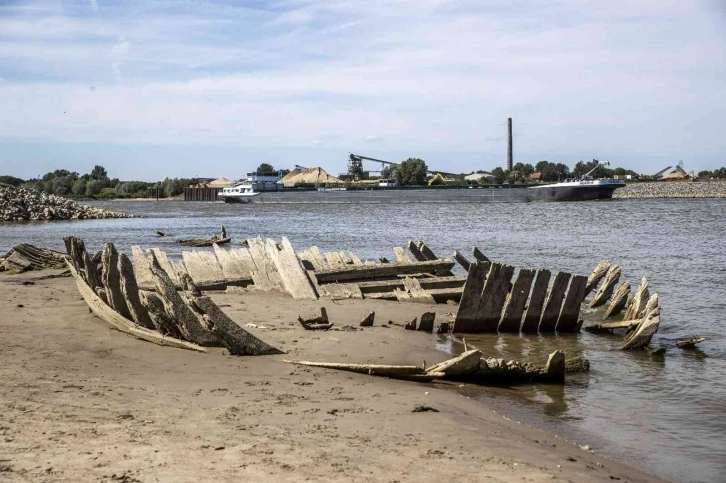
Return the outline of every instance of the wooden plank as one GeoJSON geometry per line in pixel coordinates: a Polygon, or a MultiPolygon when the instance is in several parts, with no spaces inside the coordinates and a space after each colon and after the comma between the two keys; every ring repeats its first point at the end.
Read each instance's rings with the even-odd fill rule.
{"type": "Polygon", "coordinates": [[[257,268],[248,248],[236,248],[228,251],[232,257],[236,260],[238,264],[242,266],[243,277],[247,278],[251,278],[253,273],[257,271],[257,268]]]}
{"type": "Polygon", "coordinates": [[[631,286],[629,282],[626,281],[619,285],[616,289],[610,304],[608,306],[603,315],[603,319],[617,315],[621,312],[627,302],[628,296],[631,290],[631,286]]]}
{"type": "Polygon", "coordinates": [[[468,272],[469,269],[471,265],[471,262],[464,257],[458,250],[455,250],[453,257],[457,263],[462,266],[463,269],[468,272]]]}
{"type": "Polygon", "coordinates": [[[490,261],[475,245],[472,249],[472,254],[475,259],[481,262],[490,262],[490,261]]]}
{"type": "Polygon", "coordinates": [[[120,281],[120,287],[132,320],[137,324],[148,329],[155,329],[155,326],[149,316],[146,308],[141,302],[137,283],[134,274],[132,262],[123,252],[118,257],[118,266],[120,281]]]}
{"type": "Polygon", "coordinates": [[[352,261],[353,265],[358,266],[362,266],[363,264],[362,260],[353,252],[351,250],[350,254],[350,258],[352,261]]]}
{"type": "Polygon", "coordinates": [[[400,275],[408,275],[420,273],[432,273],[438,270],[450,270],[453,266],[455,262],[451,259],[441,259],[433,261],[409,263],[403,263],[399,262],[383,264],[356,266],[347,266],[343,268],[320,271],[316,273],[319,283],[338,281],[345,281],[367,279],[373,278],[394,277],[400,275]]]}
{"type": "Polygon", "coordinates": [[[323,255],[317,246],[313,246],[308,249],[313,259],[312,261],[315,268],[315,270],[324,270],[328,268],[328,265],[323,255]]]}
{"type": "Polygon", "coordinates": [[[181,280],[183,275],[188,273],[186,269],[186,267],[183,262],[171,262],[172,266],[172,268],[177,277],[177,279],[181,280]]]}
{"type": "Polygon", "coordinates": [[[419,262],[427,261],[427,259],[425,255],[423,255],[416,244],[414,244],[412,240],[408,240],[407,247],[411,253],[414,257],[415,260],[419,262]]]}
{"type": "Polygon", "coordinates": [[[539,328],[539,332],[554,332],[556,327],[557,322],[562,306],[565,294],[572,274],[565,272],[558,272],[554,280],[546,299],[539,328]]]}
{"type": "Polygon", "coordinates": [[[518,333],[522,322],[522,318],[527,301],[529,297],[531,287],[535,274],[535,270],[529,269],[521,269],[514,284],[505,304],[501,321],[499,325],[498,331],[503,332],[518,333]]]}
{"type": "Polygon", "coordinates": [[[213,283],[220,283],[225,281],[225,277],[220,266],[218,265],[217,260],[212,252],[200,251],[183,251],[182,255],[187,271],[195,283],[201,285],[213,283]]]}
{"type": "Polygon", "coordinates": [[[471,266],[464,286],[462,296],[456,316],[454,326],[454,332],[463,333],[470,332],[473,328],[487,274],[491,265],[487,262],[474,262],[471,266]]]}
{"type": "Polygon", "coordinates": [[[429,304],[436,304],[436,302],[432,296],[421,287],[421,285],[417,279],[407,277],[403,280],[405,292],[397,288],[395,291],[398,301],[407,302],[429,304]]]}
{"type": "Polygon", "coordinates": [[[511,287],[511,281],[514,271],[514,267],[510,265],[494,263],[491,268],[485,284],[474,324],[473,332],[493,333],[497,331],[498,324],[501,318],[502,310],[511,287]]]}
{"type": "Polygon", "coordinates": [[[353,260],[349,258],[345,252],[346,251],[340,251],[339,253],[338,251],[341,261],[346,265],[353,265],[353,260]]]}
{"type": "Polygon", "coordinates": [[[398,262],[405,263],[412,263],[413,261],[410,257],[405,251],[402,247],[393,247],[393,250],[398,262]]]}
{"type": "MultiPolygon", "coordinates": [[[[466,281],[467,277],[433,277],[431,278],[423,278],[419,279],[421,287],[425,290],[453,288],[461,288],[466,281]]],[[[358,282],[360,289],[364,294],[382,292],[392,292],[395,288],[404,289],[404,284],[402,279],[394,280],[372,281],[358,282]]]]}
{"type": "Polygon", "coordinates": [[[164,270],[175,285],[179,286],[179,280],[168,258],[167,253],[155,247],[148,250],[147,249],[147,253],[153,252],[160,266],[164,270]]]}
{"type": "Polygon", "coordinates": [[[521,330],[522,333],[537,333],[542,311],[547,293],[548,286],[551,275],[550,271],[545,269],[538,270],[529,300],[521,330]]]}
{"type": "Polygon", "coordinates": [[[139,288],[147,290],[154,290],[154,282],[152,274],[147,261],[146,256],[140,246],[132,246],[132,253],[134,272],[139,288]]]}
{"type": "Polygon", "coordinates": [[[604,260],[599,263],[588,277],[585,292],[587,297],[591,291],[595,289],[601,280],[606,274],[610,267],[610,263],[608,260],[604,260]]]}
{"type": "Polygon", "coordinates": [[[285,291],[291,295],[294,299],[305,300],[317,300],[318,296],[314,288],[300,262],[289,239],[283,236],[282,240],[281,249],[279,249],[274,241],[269,238],[266,242],[267,253],[275,265],[280,276],[285,291]]]}
{"type": "Polygon", "coordinates": [[[425,243],[421,242],[419,242],[418,248],[421,253],[426,257],[426,260],[435,260],[439,258],[434,254],[434,253],[425,243]]]}
{"type": "Polygon", "coordinates": [[[324,255],[327,262],[328,266],[335,268],[342,268],[346,266],[345,262],[341,258],[339,252],[326,252],[324,255]]]}
{"type": "Polygon", "coordinates": [[[256,270],[252,277],[255,286],[263,291],[276,290],[282,288],[279,284],[280,279],[274,264],[267,255],[265,245],[261,238],[252,238],[247,240],[249,248],[250,255],[255,264],[256,270]]]}
{"type": "Polygon", "coordinates": [[[244,267],[240,260],[235,257],[230,251],[223,248],[216,244],[214,244],[213,249],[225,278],[229,280],[233,280],[245,278],[246,276],[244,267]]]}
{"type": "Polygon", "coordinates": [[[643,276],[636,291],[629,302],[623,319],[630,320],[642,318],[645,314],[645,310],[644,309],[650,296],[649,293],[649,284],[647,279],[643,276]]]}
{"type": "Polygon", "coordinates": [[[127,306],[126,301],[121,289],[121,278],[119,270],[119,255],[116,249],[112,243],[105,243],[102,253],[102,264],[103,268],[101,280],[106,292],[107,303],[117,312],[126,319],[133,319],[127,306]]]}
{"type": "Polygon", "coordinates": [[[335,300],[340,299],[363,299],[364,297],[358,285],[354,283],[333,283],[320,286],[326,293],[330,297],[335,300]]]}
{"type": "Polygon", "coordinates": [[[587,277],[580,275],[573,275],[570,281],[569,288],[560,312],[556,328],[557,332],[562,333],[573,332],[577,326],[582,303],[584,302],[587,282],[587,277]]]}

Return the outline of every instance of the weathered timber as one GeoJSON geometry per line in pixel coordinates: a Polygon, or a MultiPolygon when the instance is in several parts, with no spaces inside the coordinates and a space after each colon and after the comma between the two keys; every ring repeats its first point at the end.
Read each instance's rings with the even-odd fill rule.
{"type": "Polygon", "coordinates": [[[585,289],[587,281],[586,276],[574,275],[571,278],[567,294],[562,304],[556,327],[557,332],[564,333],[568,333],[575,332],[577,325],[582,304],[585,298],[585,289]]]}
{"type": "Polygon", "coordinates": [[[70,262],[68,265],[75,280],[79,291],[81,295],[93,313],[108,324],[121,331],[140,339],[160,345],[187,349],[202,352],[207,352],[204,348],[194,344],[177,339],[165,336],[154,331],[138,326],[131,321],[123,317],[100,299],[96,294],[78,275],[78,273],[73,265],[70,262]]]}
{"type": "MultiPolygon", "coordinates": [[[[429,261],[433,260],[437,260],[439,259],[429,247],[423,242],[420,240],[417,246],[419,250],[424,256],[429,261]]],[[[453,273],[448,270],[446,271],[438,271],[437,274],[441,276],[453,276],[453,273]]]]}
{"type": "Polygon", "coordinates": [[[588,277],[586,286],[585,291],[585,296],[589,295],[597,286],[602,279],[607,273],[611,265],[608,260],[604,260],[599,263],[588,277]]]}
{"type": "Polygon", "coordinates": [[[410,257],[405,251],[402,247],[393,247],[393,250],[398,262],[403,263],[410,263],[414,261],[410,258],[410,257]]]}
{"type": "Polygon", "coordinates": [[[309,252],[312,258],[313,265],[316,271],[319,270],[324,270],[329,267],[323,255],[317,246],[313,246],[309,248],[309,252]]]}
{"type": "Polygon", "coordinates": [[[295,299],[306,300],[316,300],[318,297],[314,287],[296,254],[289,240],[284,236],[279,249],[273,240],[269,239],[266,242],[266,246],[267,254],[274,263],[281,280],[284,290],[295,299]]]}
{"type": "Polygon", "coordinates": [[[357,284],[353,283],[332,283],[319,286],[325,291],[325,294],[335,300],[344,299],[362,299],[364,298],[363,294],[357,284]]]}
{"type": "Polygon", "coordinates": [[[474,325],[472,332],[477,333],[493,333],[497,331],[498,325],[501,318],[501,314],[511,285],[511,281],[514,271],[514,266],[504,264],[492,263],[482,294],[474,325]]]}
{"type": "Polygon", "coordinates": [[[491,358],[487,359],[481,359],[478,369],[467,381],[482,384],[507,384],[537,382],[563,384],[565,377],[565,361],[564,352],[556,351],[549,355],[546,366],[540,366],[530,363],[491,358]]]}
{"type": "Polygon", "coordinates": [[[619,321],[605,322],[589,325],[584,327],[584,329],[591,332],[595,332],[608,331],[618,329],[628,329],[636,327],[642,323],[643,319],[636,319],[634,320],[623,320],[619,321]]]}
{"type": "Polygon", "coordinates": [[[387,264],[391,262],[385,257],[379,257],[379,263],[383,264],[387,264]]]}
{"type": "Polygon", "coordinates": [[[339,253],[338,251],[341,261],[346,265],[353,265],[353,260],[344,252],[346,251],[340,251],[339,253]]]}
{"type": "Polygon", "coordinates": [[[221,283],[225,283],[225,276],[213,253],[205,251],[183,251],[182,256],[188,273],[194,282],[199,285],[204,285],[221,283]]]}
{"type": "Polygon", "coordinates": [[[250,276],[247,272],[244,265],[241,260],[234,256],[233,250],[227,250],[214,243],[213,249],[223,273],[224,277],[229,280],[232,279],[239,279],[246,278],[250,276]]]}
{"type": "MultiPolygon", "coordinates": [[[[461,288],[466,281],[466,277],[434,277],[432,278],[419,278],[418,280],[421,286],[424,290],[455,288],[461,288]]],[[[392,292],[395,288],[404,289],[404,284],[403,279],[397,279],[393,280],[372,281],[358,282],[357,284],[363,294],[368,294],[382,292],[392,292]]]]}
{"type": "Polygon", "coordinates": [[[376,312],[372,311],[358,324],[362,327],[368,327],[373,326],[375,315],[375,313],[376,312]]]}
{"type": "Polygon", "coordinates": [[[167,275],[161,268],[152,251],[149,255],[148,264],[154,280],[156,291],[163,303],[167,313],[178,325],[179,331],[186,340],[190,341],[202,346],[220,346],[221,342],[216,335],[203,325],[199,319],[178,293],[175,285],[167,275]]]}
{"type": "Polygon", "coordinates": [[[539,332],[554,332],[556,328],[557,322],[571,275],[565,272],[558,272],[556,275],[545,302],[539,327],[539,332]]]}
{"type": "Polygon", "coordinates": [[[365,264],[363,262],[353,251],[349,252],[350,258],[354,266],[361,266],[365,264]]]}
{"type": "Polygon", "coordinates": [[[419,366],[401,366],[391,365],[369,364],[333,363],[304,361],[289,361],[285,360],[284,362],[305,366],[332,369],[371,375],[396,378],[397,376],[410,375],[422,375],[426,373],[423,368],[419,366]]]}
{"type": "Polygon", "coordinates": [[[625,344],[620,348],[623,350],[638,350],[646,348],[657,331],[660,323],[660,310],[657,309],[647,314],[643,321],[636,330],[626,337],[625,344]]]}
{"type": "Polygon", "coordinates": [[[426,292],[431,295],[436,303],[448,303],[454,305],[458,305],[461,299],[463,292],[463,287],[459,287],[455,288],[431,289],[426,289],[426,292]]]}
{"type": "Polygon", "coordinates": [[[604,312],[603,319],[605,319],[619,314],[626,305],[631,288],[630,283],[626,281],[620,284],[615,291],[610,303],[604,312]]]}
{"type": "Polygon", "coordinates": [[[135,277],[138,285],[140,289],[151,290],[154,288],[154,282],[153,277],[149,268],[146,256],[140,246],[132,246],[132,254],[135,277]]]}
{"type": "Polygon", "coordinates": [[[166,253],[158,248],[152,248],[147,250],[147,255],[149,252],[153,252],[160,266],[164,270],[175,285],[179,287],[179,280],[171,263],[166,253]]]}
{"type": "Polygon", "coordinates": [[[223,238],[213,237],[209,239],[188,239],[178,240],[177,243],[187,246],[192,247],[212,247],[215,243],[219,245],[228,244],[231,240],[231,238],[223,238]]]}
{"type": "Polygon", "coordinates": [[[329,330],[334,325],[329,321],[326,309],[323,307],[321,307],[321,314],[320,316],[308,319],[304,319],[299,316],[298,320],[302,327],[306,330],[329,330]]]}
{"type": "Polygon", "coordinates": [[[328,266],[335,268],[341,268],[346,266],[345,262],[340,256],[340,252],[325,252],[324,256],[328,266]]]}
{"type": "Polygon", "coordinates": [[[118,255],[118,269],[120,280],[120,288],[132,320],[137,324],[148,329],[152,329],[156,328],[139,296],[139,289],[134,274],[132,263],[126,254],[122,253],[118,255]]]}
{"type": "Polygon", "coordinates": [[[455,250],[453,254],[454,259],[464,270],[468,272],[471,265],[471,262],[464,257],[458,250],[455,250]]]}
{"type": "Polygon", "coordinates": [[[405,324],[404,329],[407,330],[416,330],[417,318],[418,317],[414,317],[412,320],[405,324]]]}
{"type": "Polygon", "coordinates": [[[472,254],[474,258],[478,261],[483,262],[490,262],[490,261],[476,246],[472,248],[472,254]]]}
{"type": "Polygon", "coordinates": [[[636,291],[628,303],[625,313],[624,319],[628,320],[633,319],[639,319],[644,315],[646,306],[649,298],[649,284],[646,278],[643,276],[636,291]]]}
{"type": "Polygon", "coordinates": [[[205,320],[213,332],[227,349],[231,355],[252,355],[256,356],[263,355],[282,354],[283,352],[243,329],[223,312],[209,297],[200,295],[198,291],[193,285],[191,278],[187,276],[181,281],[191,304],[203,314],[205,320]]]}
{"type": "Polygon", "coordinates": [[[96,287],[95,291],[97,296],[105,303],[108,305],[108,300],[105,288],[101,287],[96,287]]]}
{"type": "Polygon", "coordinates": [[[407,244],[407,247],[413,256],[415,260],[419,262],[423,262],[428,260],[426,256],[422,253],[416,244],[411,240],[409,240],[407,244]]]}
{"type": "Polygon", "coordinates": [[[429,304],[435,304],[436,302],[433,297],[433,296],[423,289],[418,279],[406,277],[403,281],[405,291],[398,289],[394,290],[398,301],[407,302],[429,304]]]}
{"type": "Polygon", "coordinates": [[[454,324],[454,332],[463,333],[471,332],[474,328],[474,324],[479,307],[487,273],[490,268],[490,263],[477,261],[471,265],[464,287],[454,324]]]}
{"type": "Polygon", "coordinates": [[[347,266],[343,268],[335,269],[331,269],[315,272],[319,283],[356,280],[384,277],[394,277],[400,275],[408,275],[420,273],[431,273],[437,270],[449,270],[454,266],[454,261],[450,259],[440,259],[440,260],[410,263],[403,263],[397,262],[377,265],[347,266]]]}
{"type": "Polygon", "coordinates": [[[602,284],[589,304],[590,308],[595,308],[605,304],[610,298],[613,292],[615,286],[619,281],[621,273],[621,268],[617,265],[615,265],[610,267],[602,283],[602,284]]]}
{"type": "Polygon", "coordinates": [[[533,287],[529,298],[527,307],[521,329],[521,333],[534,333],[538,331],[539,324],[541,317],[544,304],[547,295],[547,291],[551,272],[545,269],[540,269],[537,273],[533,287]]]}
{"type": "Polygon", "coordinates": [[[156,293],[147,291],[140,291],[140,296],[142,303],[148,314],[155,328],[163,335],[179,339],[184,339],[175,320],[167,314],[164,304],[156,293]]]}
{"type": "Polygon", "coordinates": [[[18,252],[13,252],[3,260],[3,270],[20,272],[24,272],[33,269],[33,265],[31,261],[24,257],[18,252]]]}
{"type": "Polygon", "coordinates": [[[675,343],[677,347],[684,349],[689,348],[694,348],[696,344],[697,344],[706,340],[706,337],[693,336],[686,338],[678,339],[675,343]]]}
{"type": "Polygon", "coordinates": [[[65,269],[68,256],[60,252],[40,247],[25,243],[21,243],[12,248],[5,257],[5,261],[22,267],[21,271],[28,270],[38,270],[47,268],[56,269],[65,269]]]}
{"type": "Polygon", "coordinates": [[[264,242],[261,238],[252,238],[247,240],[249,247],[249,252],[253,260],[256,267],[256,271],[252,276],[255,287],[263,291],[276,290],[281,289],[281,281],[274,264],[272,260],[268,257],[264,242]]]}
{"type": "Polygon", "coordinates": [[[252,278],[253,273],[257,271],[257,268],[248,248],[237,248],[229,250],[230,254],[242,268],[242,273],[244,278],[252,278]]]}
{"type": "Polygon", "coordinates": [[[84,249],[81,255],[83,262],[82,268],[85,274],[86,279],[90,287],[94,289],[103,288],[100,275],[97,268],[97,265],[93,263],[87,251],[84,249]]]}
{"type": "Polygon", "coordinates": [[[436,333],[439,334],[448,334],[451,332],[452,328],[452,322],[448,321],[444,321],[440,323],[436,329],[436,333]]]}
{"type": "Polygon", "coordinates": [[[132,319],[131,314],[126,304],[125,298],[121,290],[121,286],[120,273],[118,268],[119,256],[117,251],[112,243],[105,243],[102,255],[102,262],[103,266],[102,277],[102,283],[106,291],[107,304],[126,319],[132,319]]]}
{"type": "Polygon", "coordinates": [[[166,233],[156,230],[154,232],[157,236],[162,237],[168,237],[171,235],[166,233]]]}
{"type": "Polygon", "coordinates": [[[427,332],[432,333],[434,328],[435,312],[427,312],[422,314],[417,329],[419,331],[427,332]]]}
{"type": "Polygon", "coordinates": [[[565,360],[565,372],[568,373],[585,372],[589,372],[590,368],[590,364],[589,360],[581,356],[579,356],[574,358],[565,360]]]}
{"type": "Polygon", "coordinates": [[[481,357],[481,351],[475,349],[463,353],[456,357],[434,365],[425,370],[428,373],[435,372],[444,374],[448,378],[456,378],[462,376],[467,376],[477,371],[478,370],[481,357]]]}
{"type": "Polygon", "coordinates": [[[646,314],[651,312],[659,308],[659,298],[657,293],[655,293],[650,296],[643,312],[643,314],[646,314]]]}
{"type": "Polygon", "coordinates": [[[509,295],[506,300],[498,330],[500,333],[518,333],[522,322],[522,318],[531,287],[535,274],[535,270],[529,269],[521,269],[509,295]]]}

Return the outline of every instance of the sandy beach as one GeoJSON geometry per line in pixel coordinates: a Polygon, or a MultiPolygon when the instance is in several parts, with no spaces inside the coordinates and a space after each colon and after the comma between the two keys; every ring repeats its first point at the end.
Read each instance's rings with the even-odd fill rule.
{"type": "Polygon", "coordinates": [[[278,293],[214,293],[213,298],[235,322],[288,352],[281,356],[234,357],[217,348],[205,354],[153,345],[111,329],[88,311],[71,278],[42,278],[48,271],[10,276],[0,276],[3,346],[0,354],[2,421],[0,428],[0,478],[4,481],[387,481],[663,481],[655,477],[590,452],[557,437],[505,418],[483,405],[458,393],[454,384],[407,382],[287,364],[282,359],[384,363],[431,364],[449,357],[433,348],[437,335],[406,331],[401,326],[413,313],[433,309],[443,318],[456,307],[394,304],[373,300],[299,302],[278,293]],[[314,316],[323,302],[336,326],[355,325],[371,310],[377,311],[375,327],[352,331],[308,332],[295,323],[297,315],[314,316]],[[412,412],[419,404],[435,408],[439,412],[412,412]]]}

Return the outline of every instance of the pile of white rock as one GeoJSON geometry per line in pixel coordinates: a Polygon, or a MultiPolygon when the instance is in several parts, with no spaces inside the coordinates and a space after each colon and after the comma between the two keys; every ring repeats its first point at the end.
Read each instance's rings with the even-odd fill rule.
{"type": "Polygon", "coordinates": [[[93,207],[79,204],[71,200],[58,196],[39,192],[34,190],[9,186],[0,186],[0,221],[35,220],[99,219],[114,218],[133,218],[133,215],[93,207]]]}
{"type": "Polygon", "coordinates": [[[624,187],[616,189],[613,194],[613,198],[624,199],[661,198],[726,198],[726,181],[716,180],[710,181],[663,181],[636,183],[629,183],[624,187]]]}

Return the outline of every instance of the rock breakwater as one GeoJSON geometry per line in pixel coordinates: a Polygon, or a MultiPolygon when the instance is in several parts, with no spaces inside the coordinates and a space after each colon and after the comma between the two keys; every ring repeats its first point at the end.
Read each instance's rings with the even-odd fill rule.
{"type": "Polygon", "coordinates": [[[658,182],[628,183],[625,187],[616,189],[613,195],[613,199],[634,199],[657,198],[726,198],[726,180],[722,181],[711,181],[693,182],[689,181],[681,182],[658,182]]]}
{"type": "Polygon", "coordinates": [[[133,218],[134,216],[129,214],[102,209],[80,204],[68,199],[59,196],[43,193],[33,190],[8,186],[0,186],[0,221],[41,220],[95,219],[118,218],[133,218]]]}

